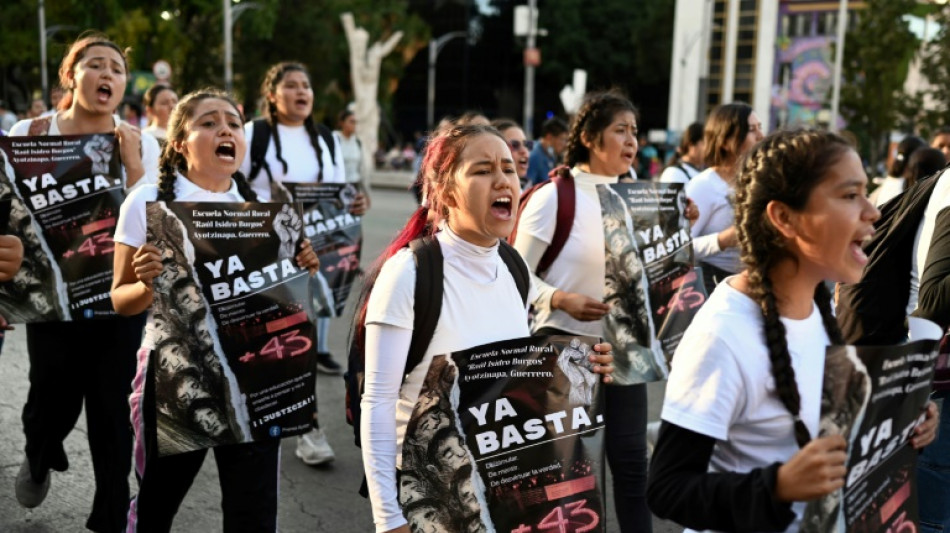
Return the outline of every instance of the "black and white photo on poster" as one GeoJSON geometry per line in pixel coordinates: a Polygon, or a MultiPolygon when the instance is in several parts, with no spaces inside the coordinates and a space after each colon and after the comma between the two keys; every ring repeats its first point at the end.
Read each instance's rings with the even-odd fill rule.
{"type": "Polygon", "coordinates": [[[0,137],[3,170],[0,174],[0,200],[10,200],[9,233],[18,236],[24,245],[24,258],[21,268],[11,281],[0,283],[0,313],[13,323],[78,320],[115,316],[110,297],[113,263],[113,238],[119,208],[124,198],[124,180],[117,152],[115,135],[110,134],[87,135],[0,137]]]}
{"type": "Polygon", "coordinates": [[[302,217],[294,205],[283,203],[227,203],[149,202],[147,206],[147,241],[162,250],[163,273],[153,281],[155,297],[152,308],[155,345],[150,362],[150,377],[154,383],[159,453],[165,455],[221,445],[303,434],[310,429],[315,406],[315,332],[308,291],[309,273],[295,262],[303,238],[302,217]]]}
{"type": "Polygon", "coordinates": [[[925,406],[929,398],[940,328],[931,322],[911,317],[909,321],[913,337],[920,340],[897,346],[831,346],[827,349],[822,387],[819,436],[841,434],[848,442],[847,472],[843,488],[806,505],[800,531],[820,533],[842,532],[855,533],[882,533],[894,531],[917,531],[918,518],[916,468],[918,452],[908,442],[917,424],[923,420],[925,406]]]}
{"type": "Polygon", "coordinates": [[[614,347],[615,367],[614,379],[619,384],[634,384],[666,379],[669,372],[669,361],[686,328],[706,298],[698,271],[694,270],[689,224],[685,217],[686,199],[682,184],[666,183],[635,182],[597,186],[604,228],[605,258],[605,302],[611,307],[604,319],[605,340],[614,347]]]}
{"type": "Polygon", "coordinates": [[[277,185],[282,189],[277,195],[300,204],[303,215],[304,236],[309,239],[321,262],[319,272],[311,280],[314,309],[319,317],[338,317],[342,314],[352,287],[360,272],[359,268],[362,245],[362,232],[361,217],[350,214],[350,208],[360,190],[361,185],[354,183],[313,183],[285,182],[277,185]]]}
{"type": "Polygon", "coordinates": [[[402,466],[399,476],[399,499],[412,531],[518,531],[526,533],[554,530],[570,532],[605,531],[604,491],[603,391],[588,359],[597,338],[556,336],[528,338],[497,342],[433,358],[408,423],[402,451],[402,466]]]}

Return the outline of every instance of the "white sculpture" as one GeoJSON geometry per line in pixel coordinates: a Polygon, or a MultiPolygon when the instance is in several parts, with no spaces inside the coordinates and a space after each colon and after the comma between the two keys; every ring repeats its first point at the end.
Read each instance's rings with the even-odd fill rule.
{"type": "Polygon", "coordinates": [[[391,52],[404,33],[396,31],[383,43],[376,42],[369,46],[369,34],[365,29],[356,26],[352,13],[346,11],[341,16],[350,51],[351,78],[355,97],[354,115],[357,121],[356,135],[362,145],[363,169],[370,169],[363,174],[364,186],[370,188],[369,177],[374,166],[373,154],[377,151],[379,122],[378,90],[381,62],[383,58],[391,52]]]}
{"type": "Polygon", "coordinates": [[[573,72],[573,81],[572,85],[567,85],[561,90],[559,94],[561,101],[566,113],[572,115],[576,113],[580,106],[586,93],[587,75],[586,70],[576,69],[573,72]]]}

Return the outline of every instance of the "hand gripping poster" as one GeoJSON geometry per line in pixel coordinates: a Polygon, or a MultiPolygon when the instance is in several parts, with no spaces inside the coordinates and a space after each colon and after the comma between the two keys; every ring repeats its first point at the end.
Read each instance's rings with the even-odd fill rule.
{"type": "Polygon", "coordinates": [[[682,184],[671,183],[634,182],[597,186],[603,219],[605,251],[605,302],[611,307],[604,319],[604,339],[614,347],[615,367],[614,379],[616,384],[635,384],[666,379],[669,373],[669,362],[684,332],[706,298],[700,273],[694,268],[689,224],[684,215],[687,201],[682,184]]]}
{"type": "Polygon", "coordinates": [[[114,135],[110,134],[12,137],[0,137],[3,170],[0,174],[0,200],[10,200],[9,233],[18,236],[24,245],[24,258],[21,268],[11,281],[0,283],[0,313],[12,323],[79,320],[114,316],[110,297],[113,263],[113,237],[119,208],[124,198],[124,184],[114,135]]]}
{"type": "Polygon", "coordinates": [[[286,182],[276,185],[284,190],[277,192],[275,198],[282,198],[302,204],[304,236],[309,239],[321,262],[319,273],[312,278],[313,304],[317,315],[323,317],[341,317],[353,284],[360,272],[360,258],[362,243],[361,217],[350,214],[350,207],[360,190],[359,184],[350,183],[307,183],[286,182]]]}
{"type": "Polygon", "coordinates": [[[156,342],[149,363],[155,398],[159,454],[168,455],[202,448],[302,434],[310,429],[315,406],[315,333],[308,291],[309,273],[295,262],[302,239],[302,217],[292,204],[279,203],[148,202],[147,209],[147,241],[162,252],[163,272],[154,281],[153,330],[147,333],[156,342]]]}
{"type": "Polygon", "coordinates": [[[447,531],[515,533],[558,531],[568,533],[605,531],[604,470],[604,401],[599,375],[592,372],[588,357],[597,338],[555,336],[509,340],[433,357],[405,433],[399,482],[399,499],[412,531],[447,531]]]}
{"type": "Polygon", "coordinates": [[[826,533],[837,532],[859,533],[918,532],[918,517],[916,469],[918,452],[909,442],[916,425],[924,420],[924,409],[929,397],[940,329],[934,323],[912,318],[916,331],[933,330],[915,337],[920,340],[897,346],[830,346],[826,354],[819,426],[819,436],[842,434],[848,442],[847,472],[844,487],[820,499],[807,503],[802,520],[801,531],[826,533]]]}

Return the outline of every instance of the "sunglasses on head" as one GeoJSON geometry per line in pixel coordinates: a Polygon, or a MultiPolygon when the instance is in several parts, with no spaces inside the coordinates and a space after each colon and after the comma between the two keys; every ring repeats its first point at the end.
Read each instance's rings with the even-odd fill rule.
{"type": "Polygon", "coordinates": [[[531,140],[520,141],[518,140],[509,140],[508,143],[512,150],[519,150],[523,146],[529,151],[533,149],[535,143],[531,140]]]}

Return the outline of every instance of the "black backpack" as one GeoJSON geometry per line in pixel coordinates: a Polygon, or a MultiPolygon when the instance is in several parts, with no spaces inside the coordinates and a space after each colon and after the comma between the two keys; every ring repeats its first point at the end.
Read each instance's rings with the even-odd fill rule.
{"type": "MultiPolygon", "coordinates": [[[[269,181],[273,182],[272,174],[266,162],[265,157],[271,134],[270,124],[263,118],[253,119],[253,129],[250,153],[250,170],[246,178],[249,183],[257,177],[262,169],[267,173],[269,181]]],[[[315,123],[318,132],[328,147],[332,161],[336,160],[335,149],[335,140],[331,131],[323,124],[315,123]]],[[[322,163],[322,153],[319,144],[316,145],[317,159],[321,165],[320,174],[317,181],[322,181],[323,174],[322,163]]]]}
{"type": "MultiPolygon", "coordinates": [[[[414,319],[412,335],[404,372],[404,378],[421,362],[434,334],[440,316],[443,296],[443,257],[439,243],[435,236],[417,238],[408,244],[413,253],[416,266],[416,281],[414,295],[414,319]]],[[[345,406],[347,422],[353,427],[355,444],[360,447],[360,426],[361,414],[360,403],[364,390],[364,373],[365,361],[363,349],[364,339],[354,339],[350,343],[347,371],[344,375],[346,390],[345,406]]],[[[530,274],[526,264],[517,251],[501,239],[499,245],[499,254],[514,279],[522,300],[526,305],[530,284],[530,274]]],[[[368,495],[364,478],[360,492],[364,497],[368,495]]]]}
{"type": "Polygon", "coordinates": [[[915,236],[934,189],[943,171],[921,180],[881,207],[881,217],[875,224],[875,234],[864,250],[869,258],[859,282],[852,284],[839,284],[837,289],[836,314],[845,342],[856,345],[889,345],[902,343],[907,336],[906,313],[910,288],[910,274],[915,236]]]}

